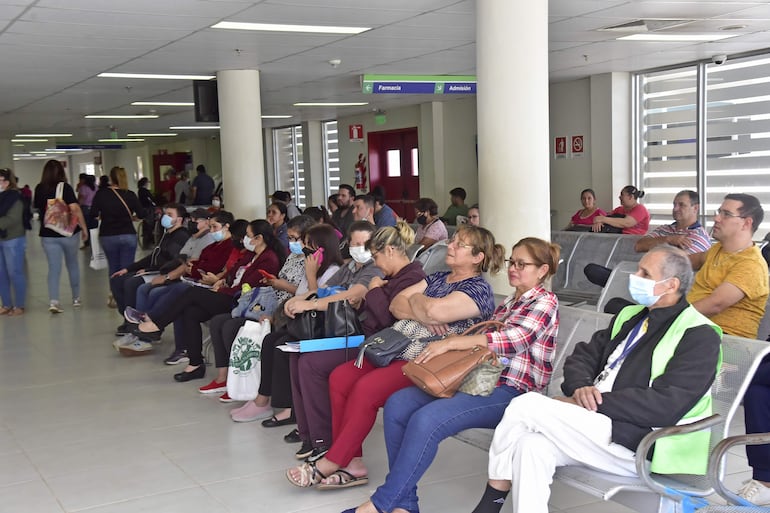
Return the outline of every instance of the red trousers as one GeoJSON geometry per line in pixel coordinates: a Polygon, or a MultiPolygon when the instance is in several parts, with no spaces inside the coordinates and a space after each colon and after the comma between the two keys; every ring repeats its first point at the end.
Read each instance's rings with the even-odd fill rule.
{"type": "Polygon", "coordinates": [[[375,422],[378,411],[392,394],[399,390],[414,384],[402,374],[402,368],[407,361],[396,360],[384,368],[375,367],[364,358],[363,368],[359,369],[351,361],[338,366],[331,374],[329,379],[332,416],[332,444],[325,458],[342,467],[346,467],[354,457],[362,457],[362,444],[375,422]]]}

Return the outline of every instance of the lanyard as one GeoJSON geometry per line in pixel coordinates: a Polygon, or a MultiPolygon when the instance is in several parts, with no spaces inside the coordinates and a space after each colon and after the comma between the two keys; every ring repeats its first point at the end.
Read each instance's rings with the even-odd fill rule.
{"type": "Polygon", "coordinates": [[[625,347],[622,352],[608,367],[612,371],[618,364],[622,362],[635,347],[644,335],[646,333],[649,322],[649,317],[647,316],[637,324],[630,333],[625,347]],[[640,330],[643,330],[640,336],[636,337],[639,335],[640,330]]]}

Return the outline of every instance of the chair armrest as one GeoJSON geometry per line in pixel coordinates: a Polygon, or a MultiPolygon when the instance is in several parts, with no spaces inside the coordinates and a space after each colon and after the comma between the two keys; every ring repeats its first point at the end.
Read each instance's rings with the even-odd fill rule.
{"type": "Polygon", "coordinates": [[[709,480],[715,491],[722,497],[732,504],[747,505],[746,501],[730,490],[725,487],[722,479],[724,458],[728,450],[735,445],[757,445],[770,443],[770,433],[756,433],[729,437],[724,439],[715,446],[709,458],[708,475],[709,480]]]}
{"type": "Polygon", "coordinates": [[[647,487],[660,494],[675,499],[681,499],[681,496],[677,496],[667,487],[659,483],[652,478],[647,467],[647,455],[654,444],[658,439],[669,436],[696,432],[704,429],[708,429],[722,422],[723,418],[718,413],[711,416],[692,423],[661,428],[653,431],[644,437],[637,448],[636,455],[636,469],[638,477],[642,480],[647,487]]]}

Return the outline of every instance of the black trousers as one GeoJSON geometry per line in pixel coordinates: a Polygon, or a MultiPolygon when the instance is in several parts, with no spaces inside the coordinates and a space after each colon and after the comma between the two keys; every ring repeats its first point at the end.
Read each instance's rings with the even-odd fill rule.
{"type": "Polygon", "coordinates": [[[289,354],[275,348],[293,339],[285,328],[269,334],[263,339],[261,355],[261,380],[258,394],[271,397],[271,405],[276,408],[287,408],[292,407],[292,396],[289,366],[289,354]]]}
{"type": "Polygon", "coordinates": [[[209,327],[215,358],[215,364],[216,368],[223,368],[228,367],[230,353],[234,339],[241,327],[245,324],[248,319],[239,317],[237,318],[232,318],[230,313],[225,313],[214,316],[209,323],[209,327]]]}
{"type": "Polygon", "coordinates": [[[131,306],[132,308],[136,306],[136,296],[139,286],[145,283],[142,277],[129,272],[123,275],[110,278],[110,286],[111,292],[116,302],[118,311],[121,315],[124,313],[126,306],[131,306]]]}
{"type": "Polygon", "coordinates": [[[179,336],[183,337],[183,341],[187,348],[191,366],[203,365],[202,344],[202,331],[200,323],[208,321],[217,315],[230,312],[233,307],[234,299],[229,295],[215,292],[199,287],[189,287],[181,296],[156,318],[152,319],[159,328],[163,329],[173,322],[175,326],[175,333],[179,336]]]}

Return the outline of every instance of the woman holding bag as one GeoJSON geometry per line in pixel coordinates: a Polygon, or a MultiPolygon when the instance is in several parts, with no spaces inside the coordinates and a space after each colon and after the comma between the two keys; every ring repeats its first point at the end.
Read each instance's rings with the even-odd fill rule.
{"type": "Polygon", "coordinates": [[[384,484],[380,486],[366,503],[345,513],[418,512],[417,483],[432,462],[441,441],[463,430],[473,428],[495,428],[511,399],[525,392],[540,390],[546,386],[551,376],[553,352],[558,328],[557,300],[555,295],[542,287],[543,282],[555,273],[559,256],[559,247],[537,238],[524,238],[514,245],[511,257],[507,262],[509,283],[515,290],[495,311],[492,319],[505,323],[501,330],[480,335],[454,336],[429,344],[414,361],[420,363],[451,350],[469,349],[477,345],[486,346],[500,355],[505,367],[494,391],[487,397],[470,395],[460,392],[450,398],[438,399],[415,387],[406,388],[392,395],[386,403],[384,413],[384,430],[390,470],[384,484]]]}
{"type": "Polygon", "coordinates": [[[16,316],[24,314],[27,283],[25,267],[26,233],[23,221],[23,212],[24,206],[12,170],[3,167],[0,171],[0,298],[2,302],[0,309],[0,315],[16,316]],[[13,289],[13,297],[10,290],[13,289]]]}

